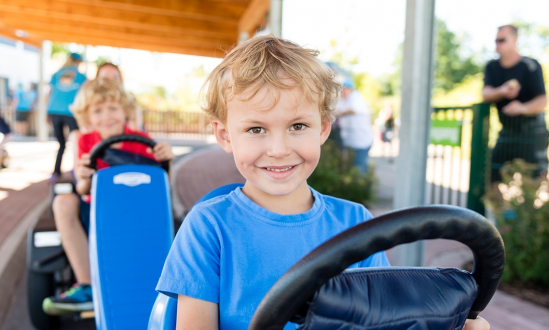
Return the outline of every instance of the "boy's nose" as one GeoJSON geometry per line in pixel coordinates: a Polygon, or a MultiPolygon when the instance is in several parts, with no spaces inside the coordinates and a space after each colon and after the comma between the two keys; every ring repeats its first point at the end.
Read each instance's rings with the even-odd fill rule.
{"type": "Polygon", "coordinates": [[[276,158],[282,158],[291,154],[291,148],[287,140],[285,135],[281,134],[282,135],[276,135],[271,138],[269,142],[269,145],[267,153],[268,156],[276,158]]]}

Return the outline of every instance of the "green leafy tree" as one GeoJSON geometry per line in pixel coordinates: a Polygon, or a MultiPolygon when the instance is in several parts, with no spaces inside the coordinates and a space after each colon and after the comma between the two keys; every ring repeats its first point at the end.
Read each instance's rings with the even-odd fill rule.
{"type": "Polygon", "coordinates": [[[61,43],[53,43],[51,48],[51,52],[50,57],[53,58],[60,57],[58,56],[67,57],[70,53],[69,48],[67,44],[61,43]]]}
{"type": "Polygon", "coordinates": [[[94,62],[98,67],[103,64],[106,63],[112,63],[110,57],[108,57],[100,55],[97,58],[94,62]]]}
{"type": "Polygon", "coordinates": [[[380,92],[382,96],[389,96],[400,95],[402,74],[403,48],[403,42],[398,47],[398,49],[392,66],[396,69],[391,73],[382,75],[379,79],[381,86],[380,92]]]}
{"type": "Polygon", "coordinates": [[[459,83],[469,76],[473,76],[481,71],[481,67],[476,61],[475,57],[463,55],[463,41],[458,38],[455,33],[449,30],[445,22],[436,18],[436,37],[435,66],[434,81],[433,86],[435,90],[441,90],[448,91],[452,89],[459,83]]]}

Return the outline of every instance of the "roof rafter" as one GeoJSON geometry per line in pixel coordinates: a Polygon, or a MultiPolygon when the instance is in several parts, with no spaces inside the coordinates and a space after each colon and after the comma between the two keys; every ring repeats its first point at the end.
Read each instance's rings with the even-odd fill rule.
{"type": "Polygon", "coordinates": [[[14,34],[16,30],[23,30],[29,34],[21,40],[39,45],[42,40],[143,49],[147,50],[173,52],[205,56],[221,56],[237,42],[242,27],[252,36],[264,23],[270,0],[80,0],[0,0],[0,33],[15,39],[14,34]]]}

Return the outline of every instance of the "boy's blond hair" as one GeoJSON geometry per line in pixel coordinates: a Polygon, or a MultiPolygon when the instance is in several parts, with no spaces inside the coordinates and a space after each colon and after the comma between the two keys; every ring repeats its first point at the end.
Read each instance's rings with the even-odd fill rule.
{"type": "Polygon", "coordinates": [[[119,103],[125,111],[127,119],[133,118],[135,115],[136,106],[137,106],[135,98],[129,93],[125,91],[123,85],[117,81],[109,79],[97,79],[84,83],[70,108],[74,115],[79,125],[83,127],[90,127],[88,112],[90,105],[97,104],[109,101],[119,103]]]}
{"type": "Polygon", "coordinates": [[[319,51],[304,48],[289,41],[269,35],[270,36],[255,37],[234,48],[214,70],[208,78],[204,86],[205,92],[205,100],[204,111],[214,118],[226,123],[227,115],[227,100],[246,91],[245,99],[249,100],[255,96],[260,89],[266,86],[277,104],[280,90],[300,87],[309,101],[318,103],[322,119],[328,119],[332,121],[334,117],[334,107],[337,102],[341,86],[334,78],[334,72],[317,58],[319,51]]]}

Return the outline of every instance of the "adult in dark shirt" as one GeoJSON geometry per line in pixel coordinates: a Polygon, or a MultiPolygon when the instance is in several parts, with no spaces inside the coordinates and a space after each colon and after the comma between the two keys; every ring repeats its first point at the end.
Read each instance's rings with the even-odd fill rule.
{"type": "Polygon", "coordinates": [[[544,111],[547,101],[541,65],[534,59],[522,56],[518,52],[516,43],[518,35],[516,27],[509,25],[498,27],[496,42],[496,52],[500,55],[500,59],[490,61],[485,68],[484,87],[482,92],[484,102],[495,103],[497,107],[499,119],[502,125],[496,145],[492,152],[492,169],[491,182],[501,182],[500,168],[507,162],[519,158],[537,165],[537,174],[547,173],[547,151],[549,134],[547,130],[544,115],[544,111]]]}

